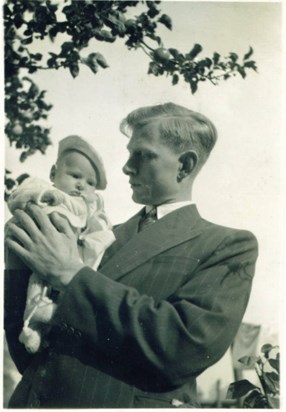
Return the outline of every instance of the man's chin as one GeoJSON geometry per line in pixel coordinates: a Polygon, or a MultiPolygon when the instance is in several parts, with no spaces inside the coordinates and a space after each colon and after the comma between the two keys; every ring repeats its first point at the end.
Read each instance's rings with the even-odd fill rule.
{"type": "Polygon", "coordinates": [[[144,205],[148,204],[147,201],[146,201],[135,194],[133,192],[132,199],[135,203],[144,205]]]}

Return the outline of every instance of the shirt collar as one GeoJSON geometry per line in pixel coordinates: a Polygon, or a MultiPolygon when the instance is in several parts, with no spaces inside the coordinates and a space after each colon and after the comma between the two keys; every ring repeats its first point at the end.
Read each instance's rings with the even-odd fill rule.
{"type": "MultiPolygon", "coordinates": [[[[160,219],[166,215],[182,207],[193,204],[195,203],[191,201],[179,201],[181,202],[168,203],[157,206],[157,218],[160,219]]],[[[147,213],[154,207],[151,205],[147,205],[146,208],[146,213],[147,213]]]]}

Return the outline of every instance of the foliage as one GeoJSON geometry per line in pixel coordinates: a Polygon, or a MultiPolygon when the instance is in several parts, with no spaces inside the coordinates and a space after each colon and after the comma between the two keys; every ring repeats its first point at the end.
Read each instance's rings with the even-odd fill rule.
{"type": "Polygon", "coordinates": [[[269,344],[265,344],[261,349],[261,354],[259,357],[249,356],[244,357],[238,360],[247,367],[254,367],[258,376],[261,386],[261,388],[251,383],[247,380],[241,380],[234,382],[228,387],[227,398],[234,399],[244,397],[243,402],[243,408],[260,408],[264,409],[275,408],[273,409],[279,408],[279,404],[280,388],[279,384],[280,380],[279,358],[280,358],[278,346],[273,346],[269,344]]]}
{"type": "Polygon", "coordinates": [[[12,172],[6,169],[5,170],[4,183],[6,188],[5,191],[4,197],[5,201],[7,201],[11,193],[15,187],[16,186],[20,185],[29,175],[26,173],[24,173],[17,177],[16,180],[10,177],[11,173],[12,172]]]}
{"type": "Polygon", "coordinates": [[[244,79],[249,69],[256,70],[256,63],[251,59],[253,52],[252,47],[241,59],[232,51],[225,59],[216,52],[210,57],[198,57],[202,52],[202,45],[196,44],[185,54],[176,49],[165,48],[162,40],[157,33],[158,26],[163,26],[170,30],[172,29],[172,19],[158,8],[161,1],[136,1],[48,0],[6,0],[4,7],[5,41],[5,109],[7,122],[4,130],[11,144],[21,151],[21,162],[37,151],[44,153],[50,144],[49,129],[44,125],[52,106],[45,101],[45,91],[39,89],[30,76],[39,70],[57,70],[61,68],[67,69],[74,78],[79,75],[81,65],[86,65],[95,75],[99,70],[108,68],[108,64],[103,55],[97,50],[85,56],[83,52],[93,38],[100,42],[114,43],[119,38],[124,39],[127,49],[142,49],[150,59],[148,73],[157,76],[166,75],[171,76],[172,84],[177,84],[180,78],[189,84],[192,93],[196,93],[199,82],[207,80],[217,85],[220,79],[226,80],[238,73],[244,79]],[[58,53],[50,52],[45,57],[41,51],[40,41],[46,39],[61,41],[62,33],[67,40],[62,42],[58,53]],[[137,12],[139,4],[146,10],[133,17],[135,8],[137,12]]]}

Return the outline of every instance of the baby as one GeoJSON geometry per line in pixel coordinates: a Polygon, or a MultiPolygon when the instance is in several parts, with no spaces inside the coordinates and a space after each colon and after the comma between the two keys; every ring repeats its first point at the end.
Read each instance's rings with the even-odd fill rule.
{"type": "MultiPolygon", "coordinates": [[[[78,235],[78,249],[82,260],[86,265],[96,269],[106,248],[115,240],[111,224],[105,213],[103,199],[94,189],[105,189],[107,183],[105,172],[102,161],[94,148],[79,136],[69,136],[60,141],[56,164],[52,166],[50,173],[50,179],[53,185],[38,178],[27,178],[11,195],[8,201],[8,207],[12,214],[17,209],[25,207],[28,202],[33,202],[43,207],[47,214],[56,212],[66,217],[71,226],[78,235]]],[[[48,284],[41,281],[37,274],[33,273],[30,278],[24,315],[24,325],[19,339],[25,346],[28,352],[33,353],[37,352],[46,342],[42,339],[49,329],[49,324],[57,305],[51,298],[52,295],[61,295],[56,291],[52,290],[48,284]]]]}

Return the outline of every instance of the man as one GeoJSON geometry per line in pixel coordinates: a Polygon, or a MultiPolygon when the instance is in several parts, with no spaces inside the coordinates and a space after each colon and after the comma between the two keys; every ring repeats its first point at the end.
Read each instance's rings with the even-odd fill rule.
{"type": "Polygon", "coordinates": [[[114,230],[116,240],[105,254],[98,272],[83,266],[78,256],[76,240],[68,225],[56,213],[49,220],[36,205],[30,205],[28,213],[17,211],[18,225],[10,224],[11,235],[7,240],[8,247],[25,262],[27,266],[64,292],[54,317],[49,348],[36,355],[27,355],[17,340],[28,275],[15,273],[8,278],[6,305],[6,333],[12,357],[23,376],[10,401],[10,407],[17,408],[33,407],[98,408],[137,408],[196,407],[196,377],[220,358],[231,344],[241,322],[249,297],[257,252],[257,241],[250,232],[218,226],[201,218],[191,199],[194,179],[206,160],[215,143],[217,135],[215,127],[205,116],[171,103],[141,108],[131,113],[122,123],[121,130],[125,133],[132,131],[128,146],[129,158],[122,171],[129,176],[135,202],[146,205],[140,212],[114,230]]]}

